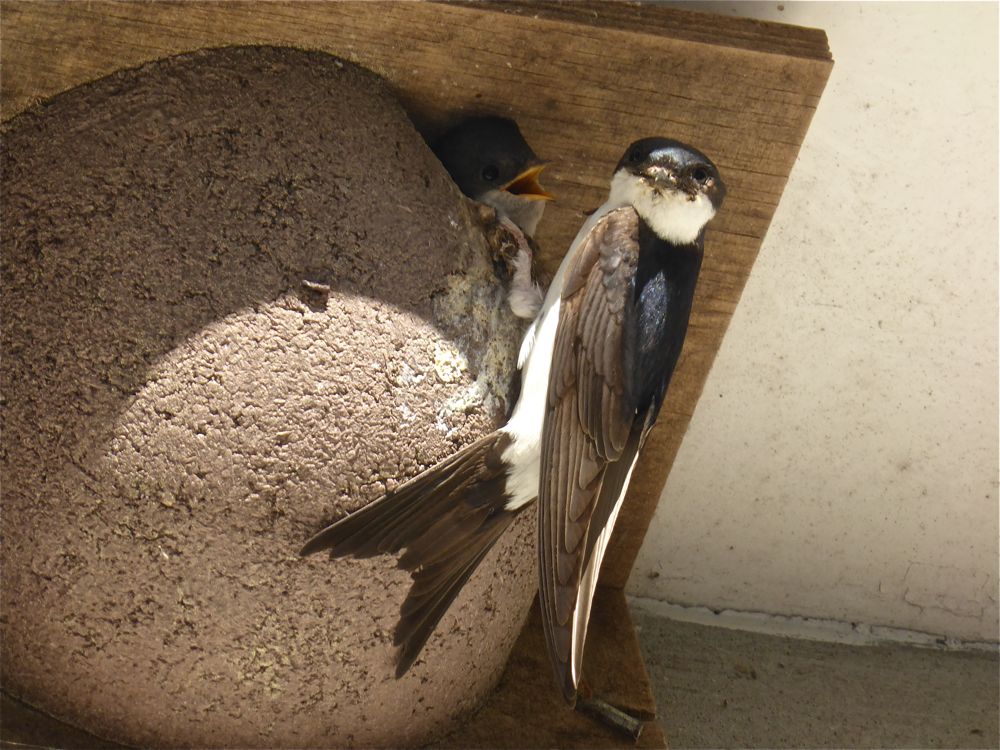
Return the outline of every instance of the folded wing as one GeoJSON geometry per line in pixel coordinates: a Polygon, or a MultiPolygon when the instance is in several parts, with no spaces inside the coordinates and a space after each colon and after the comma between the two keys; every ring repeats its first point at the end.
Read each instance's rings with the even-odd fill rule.
{"type": "Polygon", "coordinates": [[[635,404],[628,403],[623,345],[626,312],[638,261],[638,216],[630,206],[608,212],[583,241],[564,282],[551,370],[542,438],[539,499],[540,600],[549,655],[567,701],[575,701],[588,619],[600,565],[648,424],[636,415],[635,404]]]}

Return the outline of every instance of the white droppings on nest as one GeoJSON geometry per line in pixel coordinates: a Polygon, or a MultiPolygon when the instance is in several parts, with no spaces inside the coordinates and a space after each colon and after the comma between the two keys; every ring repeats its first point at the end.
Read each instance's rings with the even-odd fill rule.
{"type": "MultiPolygon", "coordinates": [[[[438,411],[438,428],[449,433],[450,415],[466,414],[481,409],[493,412],[506,413],[506,399],[515,370],[518,347],[526,323],[515,317],[507,301],[507,290],[496,274],[484,245],[468,245],[459,271],[448,276],[445,290],[434,299],[434,313],[436,321],[443,328],[462,356],[463,374],[471,374],[474,381],[447,400],[438,411]]],[[[437,350],[435,356],[435,371],[440,375],[437,350]]]]}
{"type": "Polygon", "coordinates": [[[463,353],[447,342],[439,342],[434,343],[434,371],[440,381],[444,383],[453,383],[459,381],[470,366],[468,360],[463,353]]]}
{"type": "Polygon", "coordinates": [[[413,423],[416,419],[416,415],[406,403],[397,406],[397,410],[402,414],[402,425],[406,426],[413,423]]]}
{"type": "Polygon", "coordinates": [[[403,361],[401,364],[401,371],[396,378],[396,385],[401,386],[406,386],[420,384],[426,377],[425,373],[417,373],[409,363],[403,361]]]}
{"type": "Polygon", "coordinates": [[[486,384],[481,379],[477,379],[446,400],[437,413],[436,426],[449,437],[462,426],[461,422],[453,426],[449,424],[449,420],[456,415],[468,414],[481,409],[486,402],[489,395],[486,384]]]}

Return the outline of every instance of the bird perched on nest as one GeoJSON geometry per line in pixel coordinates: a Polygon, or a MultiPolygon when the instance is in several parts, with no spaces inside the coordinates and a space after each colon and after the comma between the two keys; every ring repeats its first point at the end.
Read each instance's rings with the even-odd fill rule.
{"type": "Polygon", "coordinates": [[[560,688],[569,703],[576,701],[589,616],[600,567],[640,449],[661,408],[684,340],[703,252],[704,229],[724,201],[725,187],[713,162],[698,150],[668,138],[646,138],[630,145],[615,168],[607,201],[584,223],[556,273],[540,311],[523,339],[519,359],[524,387],[507,425],[480,439],[371,504],[318,532],[302,549],[303,556],[326,549],[334,557],[403,552],[397,564],[411,573],[413,582],[393,637],[398,648],[397,677],[406,672],[456,595],[516,515],[538,499],[540,601],[547,647],[560,688]]]}
{"type": "MultiPolygon", "coordinates": [[[[509,301],[512,310],[519,318],[533,319],[542,305],[544,295],[533,271],[533,262],[538,252],[533,238],[547,202],[554,197],[538,183],[539,176],[548,164],[536,155],[524,138],[515,122],[509,119],[491,116],[470,118],[449,130],[433,144],[432,149],[463,193],[474,200],[492,208],[504,237],[493,237],[490,243],[499,246],[502,260],[511,265],[509,301]]],[[[484,224],[489,230],[489,217],[484,217],[484,224]]]]}

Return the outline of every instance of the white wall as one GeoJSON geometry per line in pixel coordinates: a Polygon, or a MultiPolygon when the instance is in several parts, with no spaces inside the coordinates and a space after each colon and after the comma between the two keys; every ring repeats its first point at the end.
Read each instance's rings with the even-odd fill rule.
{"type": "Polygon", "coordinates": [[[833,618],[977,640],[997,640],[998,450],[997,4],[833,4],[699,3],[697,8],[826,29],[836,62],[828,86],[687,434],[631,579],[630,593],[682,604],[833,618]]]}

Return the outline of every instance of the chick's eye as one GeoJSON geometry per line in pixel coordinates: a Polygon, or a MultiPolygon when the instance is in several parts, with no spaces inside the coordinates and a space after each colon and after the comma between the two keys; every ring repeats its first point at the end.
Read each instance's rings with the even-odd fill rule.
{"type": "Polygon", "coordinates": [[[487,165],[482,171],[482,175],[483,179],[489,182],[495,181],[499,176],[499,172],[498,168],[494,165],[487,165]]]}
{"type": "Polygon", "coordinates": [[[707,170],[701,167],[697,167],[692,171],[691,175],[694,180],[699,183],[704,184],[708,180],[710,176],[707,170]]]}

